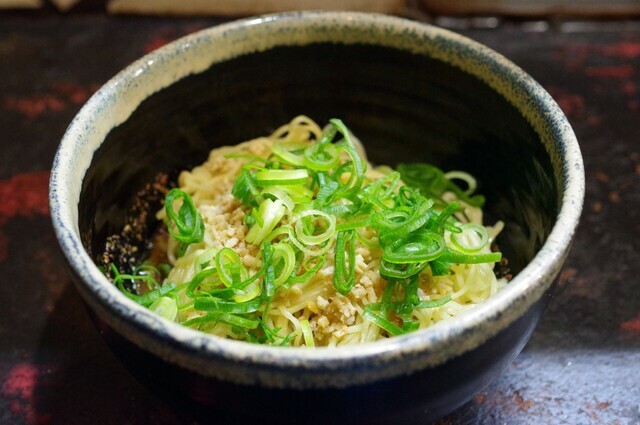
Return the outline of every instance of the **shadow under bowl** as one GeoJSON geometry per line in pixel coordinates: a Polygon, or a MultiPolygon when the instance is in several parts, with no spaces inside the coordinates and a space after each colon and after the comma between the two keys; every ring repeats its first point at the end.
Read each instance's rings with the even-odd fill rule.
{"type": "Polygon", "coordinates": [[[445,415],[471,398],[512,361],[529,339],[567,254],[580,215],[584,193],[584,175],[580,151],[571,128],[552,98],[522,70],[486,47],[445,30],[392,17],[354,13],[304,12],[244,20],[205,30],[178,40],[140,59],[108,82],[82,109],[65,134],[54,163],[50,194],[54,227],[74,275],[77,288],[117,353],[139,375],[185,394],[204,405],[259,418],[269,411],[271,419],[362,423],[428,420],[445,415]],[[109,235],[120,233],[137,193],[160,173],[174,174],[204,162],[211,148],[234,144],[269,133],[298,114],[306,114],[321,124],[334,117],[341,118],[365,144],[369,160],[376,164],[430,162],[446,170],[463,169],[478,178],[478,191],[487,197],[485,222],[501,220],[507,224],[498,241],[515,277],[506,288],[481,305],[451,321],[401,337],[350,348],[305,350],[258,346],[211,337],[160,319],[117,292],[95,265],[109,235]]]}

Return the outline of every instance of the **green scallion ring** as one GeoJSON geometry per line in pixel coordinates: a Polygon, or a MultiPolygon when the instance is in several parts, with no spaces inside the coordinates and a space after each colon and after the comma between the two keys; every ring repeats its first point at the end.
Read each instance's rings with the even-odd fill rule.
{"type": "Polygon", "coordinates": [[[263,187],[281,185],[295,185],[304,184],[307,182],[309,175],[307,169],[295,169],[291,170],[273,169],[266,170],[257,172],[255,176],[256,184],[263,187]]]}
{"type": "Polygon", "coordinates": [[[475,253],[480,251],[486,247],[489,242],[489,237],[486,227],[473,223],[466,223],[458,226],[463,232],[451,234],[450,239],[453,246],[463,253],[475,253]]]}
{"type": "Polygon", "coordinates": [[[313,209],[306,209],[292,218],[291,222],[296,224],[294,225],[295,233],[295,237],[303,244],[310,246],[322,244],[331,238],[336,234],[336,225],[335,218],[331,215],[319,210],[313,209]],[[315,217],[320,218],[327,224],[323,231],[318,234],[306,234],[303,224],[303,219],[306,217],[315,217]]]}
{"type": "Polygon", "coordinates": [[[400,264],[417,263],[425,262],[437,259],[442,254],[445,247],[445,242],[443,237],[438,233],[427,231],[422,231],[409,234],[388,245],[383,252],[382,259],[390,263],[400,264]]]}
{"type": "Polygon", "coordinates": [[[272,151],[275,156],[284,163],[294,166],[302,166],[304,161],[304,151],[309,145],[309,143],[301,142],[279,142],[273,144],[272,151]]]}

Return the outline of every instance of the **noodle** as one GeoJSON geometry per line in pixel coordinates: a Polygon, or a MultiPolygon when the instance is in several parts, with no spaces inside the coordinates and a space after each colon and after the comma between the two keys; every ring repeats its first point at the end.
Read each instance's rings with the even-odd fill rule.
{"type": "MultiPolygon", "coordinates": [[[[237,255],[250,276],[260,272],[263,265],[259,246],[246,241],[250,228],[246,223],[251,210],[231,193],[236,178],[251,158],[268,158],[275,143],[317,141],[323,137],[323,129],[306,116],[299,116],[276,130],[271,136],[258,138],[235,146],[218,148],[211,151],[207,161],[191,170],[182,172],[178,180],[179,188],[190,196],[204,224],[204,235],[201,242],[190,243],[181,254],[181,244],[171,237],[167,246],[167,256],[172,267],[164,282],[176,285],[179,310],[176,321],[182,322],[203,317],[207,313],[193,309],[193,302],[184,289],[205,266],[197,263],[198,257],[230,247],[237,255]]],[[[355,244],[355,283],[347,294],[339,293],[333,285],[335,243],[328,247],[326,260],[318,272],[306,282],[280,286],[269,303],[254,314],[281,339],[274,341],[297,346],[305,345],[300,322],[308,319],[316,346],[337,346],[365,343],[389,337],[389,333],[365,317],[365,306],[381,302],[387,282],[380,274],[382,250],[378,247],[369,245],[366,241],[377,241],[377,234],[369,227],[358,230],[358,234],[351,243],[355,244]]],[[[420,273],[417,293],[421,301],[438,300],[448,296],[452,300],[438,307],[415,308],[411,314],[421,329],[454,317],[484,301],[503,287],[507,281],[495,277],[492,263],[475,264],[453,264],[449,275],[434,276],[428,266],[420,273]]],[[[191,326],[221,337],[252,340],[246,331],[221,320],[191,326]]],[[[445,192],[442,197],[446,202],[458,201],[464,208],[454,216],[458,222],[482,224],[482,210],[461,200],[453,192],[445,192]]],[[[365,178],[372,183],[390,173],[388,167],[369,168],[365,178]]],[[[491,253],[490,244],[502,228],[502,222],[493,227],[487,227],[490,242],[478,253],[491,253]]],[[[469,244],[479,243],[471,233],[462,240],[469,244]]],[[[158,218],[167,221],[166,212],[158,212],[158,218]]],[[[450,243],[451,232],[445,231],[445,240],[450,243]]],[[[286,215],[281,221],[286,225],[292,218],[286,215]]],[[[306,255],[300,264],[305,264],[312,256],[306,255]]],[[[287,237],[275,235],[274,242],[287,237]]]]}

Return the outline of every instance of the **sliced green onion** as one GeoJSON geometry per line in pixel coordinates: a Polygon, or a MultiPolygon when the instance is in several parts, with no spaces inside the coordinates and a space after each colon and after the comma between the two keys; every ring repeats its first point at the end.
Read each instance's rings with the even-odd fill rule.
{"type": "Polygon", "coordinates": [[[326,255],[315,257],[318,259],[316,264],[310,268],[306,268],[306,272],[304,274],[297,276],[292,276],[289,280],[290,283],[303,283],[309,281],[322,267],[326,261],[326,255]]]}
{"type": "Polygon", "coordinates": [[[455,179],[464,181],[468,188],[463,192],[467,195],[471,195],[477,188],[477,184],[476,180],[473,176],[468,173],[461,171],[451,171],[444,173],[444,177],[451,181],[455,179]]]}
{"type": "Polygon", "coordinates": [[[336,230],[339,231],[351,230],[363,227],[369,226],[371,222],[371,216],[365,216],[363,217],[359,217],[355,219],[349,221],[343,222],[337,225],[336,226],[336,230]]]}
{"type": "Polygon", "coordinates": [[[377,314],[372,311],[367,306],[364,310],[363,316],[370,321],[386,331],[391,335],[395,336],[400,335],[407,333],[406,331],[396,325],[380,315],[377,314]]]}
{"type": "Polygon", "coordinates": [[[418,263],[430,261],[439,257],[442,253],[445,247],[444,237],[434,232],[426,231],[422,231],[409,234],[392,243],[384,249],[382,257],[386,262],[399,264],[418,263]]]}
{"type": "Polygon", "coordinates": [[[419,327],[419,322],[406,320],[407,321],[403,321],[403,323],[402,328],[403,332],[408,333],[416,331],[419,327]]]}
{"type": "Polygon", "coordinates": [[[414,275],[408,280],[408,284],[405,280],[404,289],[404,295],[405,303],[408,307],[409,313],[412,311],[414,306],[420,302],[418,291],[420,280],[418,275],[414,275]]]}
{"type": "Polygon", "coordinates": [[[202,218],[194,205],[190,196],[178,188],[175,188],[168,192],[165,198],[165,208],[167,219],[167,227],[168,231],[172,237],[181,243],[186,245],[202,241],[204,234],[204,224],[202,218]],[[180,199],[182,202],[177,213],[173,205],[180,199]]]}
{"type": "MultiPolygon", "coordinates": [[[[356,230],[356,237],[363,245],[369,247],[367,248],[378,249],[379,247],[378,239],[376,236],[368,237],[364,236],[358,229],[354,229],[356,230]]],[[[342,230],[348,230],[348,228],[346,229],[339,229],[342,230]]]]}
{"type": "Polygon", "coordinates": [[[143,295],[138,297],[136,301],[140,304],[146,307],[150,305],[159,298],[170,293],[175,290],[174,284],[170,282],[162,286],[155,290],[148,292],[143,295]]]}
{"type": "MultiPolygon", "coordinates": [[[[138,276],[149,276],[150,279],[146,280],[147,288],[151,290],[159,288],[159,284],[163,279],[163,273],[159,268],[152,265],[147,262],[145,262],[133,269],[133,275],[138,276]]],[[[168,275],[167,271],[164,275],[168,275]]]]}
{"type": "Polygon", "coordinates": [[[233,196],[240,200],[244,205],[251,206],[254,204],[256,196],[258,196],[259,192],[253,174],[248,170],[243,168],[238,175],[235,180],[231,191],[233,196]]]}
{"type": "Polygon", "coordinates": [[[414,189],[408,186],[402,186],[398,188],[398,193],[395,200],[396,205],[401,206],[409,207],[413,207],[417,205],[427,198],[421,195],[419,190],[414,189]]]}
{"type": "Polygon", "coordinates": [[[201,292],[203,296],[209,296],[217,298],[224,300],[229,300],[234,298],[235,289],[231,288],[215,288],[210,290],[202,291],[201,292]]]}
{"type": "Polygon", "coordinates": [[[444,233],[445,225],[447,221],[452,214],[458,209],[460,204],[457,202],[452,202],[446,206],[444,210],[439,214],[437,216],[433,221],[429,227],[433,231],[443,235],[444,233]]]}
{"type": "Polygon", "coordinates": [[[380,271],[381,275],[387,278],[394,278],[401,279],[408,278],[420,272],[427,266],[428,262],[414,263],[401,263],[403,264],[389,262],[381,258],[380,265],[380,271]]]}
{"type": "Polygon", "coordinates": [[[307,169],[282,170],[275,169],[271,170],[259,171],[255,177],[257,186],[292,185],[306,184],[309,176],[307,169]]]}
{"type": "Polygon", "coordinates": [[[327,171],[336,167],[339,163],[340,157],[338,149],[334,145],[330,144],[324,145],[320,143],[316,143],[307,148],[304,153],[304,160],[303,164],[310,169],[318,171],[327,171]]]}
{"type": "Polygon", "coordinates": [[[403,182],[411,187],[419,189],[423,196],[431,198],[436,198],[440,199],[442,195],[447,189],[449,182],[445,177],[443,171],[437,167],[429,164],[419,163],[414,164],[399,164],[396,169],[400,174],[403,182]]]}
{"type": "Polygon", "coordinates": [[[331,204],[321,208],[326,212],[342,219],[349,219],[357,215],[368,214],[372,211],[373,206],[364,202],[360,195],[359,191],[355,189],[339,190],[331,197],[331,204]]]}
{"type": "Polygon", "coordinates": [[[291,212],[295,209],[295,204],[291,197],[283,190],[277,186],[270,186],[272,187],[267,187],[262,191],[262,195],[269,195],[273,196],[274,200],[280,200],[289,212],[291,212]]]}
{"type": "Polygon", "coordinates": [[[285,283],[292,275],[294,271],[296,263],[295,254],[293,248],[288,243],[278,243],[273,245],[273,261],[275,266],[282,262],[280,273],[275,277],[274,284],[275,286],[279,286],[285,283]]]}
{"type": "Polygon", "coordinates": [[[300,321],[301,328],[303,337],[305,342],[306,347],[315,347],[315,344],[311,327],[309,321],[305,319],[300,321]]]}
{"type": "Polygon", "coordinates": [[[261,252],[264,271],[263,284],[263,299],[267,300],[267,301],[271,300],[274,295],[276,290],[275,279],[275,270],[273,258],[273,250],[272,246],[269,242],[265,242],[262,246],[261,252]]]}
{"type": "Polygon", "coordinates": [[[273,144],[272,151],[276,157],[277,157],[283,162],[289,165],[296,166],[302,166],[304,161],[304,151],[309,145],[309,143],[301,142],[279,142],[273,144]]]}
{"type": "Polygon", "coordinates": [[[172,298],[166,296],[162,296],[154,301],[148,308],[152,311],[161,316],[171,321],[175,321],[177,315],[178,309],[176,301],[172,298]]]}
{"type": "Polygon", "coordinates": [[[451,295],[447,295],[435,300],[424,300],[417,304],[416,308],[420,309],[431,308],[436,308],[444,305],[451,301],[451,295]]]}
{"type": "Polygon", "coordinates": [[[467,223],[459,226],[461,233],[451,234],[450,240],[456,249],[464,253],[474,253],[479,251],[486,247],[489,242],[489,237],[486,227],[473,223],[467,223]]]}
{"type": "Polygon", "coordinates": [[[259,157],[255,155],[247,153],[233,153],[224,155],[225,160],[226,159],[233,158],[242,158],[250,160],[250,163],[259,162],[257,163],[262,163],[266,164],[268,161],[267,159],[259,157]]]}
{"type": "Polygon", "coordinates": [[[402,238],[421,227],[429,220],[430,216],[429,211],[433,205],[433,201],[427,200],[422,202],[411,210],[411,215],[405,218],[405,220],[398,223],[394,223],[394,227],[378,228],[380,235],[380,240],[385,243],[402,238]]]}
{"type": "Polygon", "coordinates": [[[259,320],[246,318],[228,313],[218,312],[212,312],[200,317],[199,317],[182,322],[182,325],[187,327],[215,322],[223,322],[233,326],[236,326],[247,329],[253,329],[257,328],[259,324],[259,320]]]}
{"type": "Polygon", "coordinates": [[[364,163],[353,143],[350,132],[344,123],[339,119],[330,119],[330,123],[334,125],[344,138],[344,142],[338,142],[337,146],[348,154],[351,159],[353,171],[351,173],[347,186],[354,188],[361,188],[364,175],[367,167],[365,161],[364,163]]]}
{"type": "Polygon", "coordinates": [[[270,199],[266,199],[259,205],[258,213],[261,223],[255,223],[246,235],[245,240],[250,243],[257,245],[259,245],[264,239],[275,227],[281,220],[285,213],[285,208],[283,202],[278,199],[274,201],[270,199]]]}
{"type": "Polygon", "coordinates": [[[318,207],[322,207],[329,203],[331,198],[336,192],[339,189],[340,185],[337,181],[331,179],[327,179],[322,184],[321,182],[316,198],[315,203],[318,207]]]}
{"type": "Polygon", "coordinates": [[[311,202],[313,195],[313,191],[303,185],[284,185],[277,187],[288,194],[295,203],[302,204],[311,202]]]}
{"type": "Polygon", "coordinates": [[[372,184],[364,188],[364,192],[368,195],[368,201],[379,208],[384,209],[395,206],[393,205],[388,205],[387,202],[391,201],[394,196],[394,192],[400,181],[400,174],[397,172],[392,172],[387,175],[379,179],[372,184]]]}
{"type": "Polygon", "coordinates": [[[194,309],[196,310],[210,312],[220,312],[240,314],[244,314],[256,312],[260,309],[262,302],[260,299],[256,299],[246,302],[231,302],[212,297],[199,297],[194,300],[194,309]]]}
{"type": "Polygon", "coordinates": [[[449,275],[453,272],[451,272],[452,263],[438,260],[428,262],[431,269],[432,276],[442,276],[449,275]]]}
{"type": "Polygon", "coordinates": [[[225,247],[219,251],[215,258],[216,268],[221,281],[228,287],[236,286],[248,278],[248,273],[237,253],[233,249],[225,247]]]}
{"type": "Polygon", "coordinates": [[[195,269],[198,271],[208,268],[215,267],[214,260],[218,250],[213,248],[208,248],[201,253],[195,260],[195,269]]]}
{"type": "Polygon", "coordinates": [[[326,125],[323,129],[323,133],[321,138],[318,142],[319,145],[326,145],[330,143],[334,139],[336,134],[337,134],[338,128],[330,122],[330,123],[326,125]]]}
{"type": "Polygon", "coordinates": [[[335,234],[327,240],[321,245],[308,245],[300,241],[295,234],[294,230],[289,226],[281,226],[286,229],[289,237],[289,241],[292,243],[301,251],[306,255],[311,256],[320,256],[326,253],[332,246],[334,240],[335,234]]]}
{"type": "Polygon", "coordinates": [[[175,285],[171,282],[158,287],[158,284],[151,275],[137,275],[121,274],[118,270],[114,263],[110,263],[110,269],[113,275],[114,283],[123,294],[137,303],[147,307],[153,303],[157,299],[175,290],[176,289],[175,285]],[[138,280],[145,281],[148,286],[154,285],[157,289],[148,292],[141,296],[136,294],[132,293],[124,287],[124,280],[130,280],[134,281],[138,280]]]}
{"type": "Polygon", "coordinates": [[[274,239],[279,237],[285,235],[289,238],[291,237],[293,230],[290,225],[283,225],[276,228],[266,236],[263,240],[263,242],[272,242],[274,239]]]}
{"type": "Polygon", "coordinates": [[[439,260],[448,262],[452,263],[463,264],[469,264],[492,263],[499,262],[502,258],[502,254],[499,252],[495,252],[484,254],[467,254],[460,252],[455,251],[448,248],[445,248],[439,260]]]}
{"type": "Polygon", "coordinates": [[[348,294],[355,282],[355,245],[354,240],[355,230],[346,230],[338,233],[336,242],[334,268],[333,285],[336,290],[343,295],[348,294]]]}
{"type": "Polygon", "coordinates": [[[394,208],[380,211],[377,212],[371,216],[371,223],[373,228],[382,232],[391,230],[401,226],[408,221],[412,212],[410,207],[404,206],[399,206],[394,208]]]}
{"type": "Polygon", "coordinates": [[[197,273],[187,285],[186,292],[187,296],[193,298],[199,295],[203,290],[196,291],[205,281],[208,278],[218,272],[215,267],[204,269],[197,273]]]}
{"type": "MultiPolygon", "coordinates": [[[[318,245],[323,243],[331,238],[335,235],[335,229],[336,225],[334,217],[320,210],[309,209],[303,211],[292,218],[291,222],[296,224],[294,226],[296,238],[305,245],[318,245]],[[308,217],[311,219],[319,219],[325,222],[326,226],[317,234],[308,234],[305,230],[303,225],[305,220],[303,220],[308,217]]],[[[313,225],[313,229],[315,232],[318,228],[313,225]]]]}
{"type": "Polygon", "coordinates": [[[236,289],[235,293],[233,296],[234,301],[239,302],[245,302],[253,299],[257,297],[261,294],[262,290],[262,286],[261,286],[259,281],[255,280],[245,287],[236,289]]]}

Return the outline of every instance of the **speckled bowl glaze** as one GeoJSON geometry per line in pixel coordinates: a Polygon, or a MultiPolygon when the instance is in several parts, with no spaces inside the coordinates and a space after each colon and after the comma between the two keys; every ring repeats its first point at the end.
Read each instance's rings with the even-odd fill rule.
{"type": "Polygon", "coordinates": [[[570,246],[581,212],[584,193],[583,161],[573,132],[557,104],[532,78],[499,54],[471,40],[442,29],[393,17],[355,13],[326,13],[306,12],[259,17],[225,24],[184,37],[138,60],[105,84],[80,111],[63,138],[52,169],[50,196],[53,224],[83,299],[110,343],[133,372],[211,408],[231,412],[235,416],[285,423],[298,419],[310,423],[422,423],[448,413],[464,403],[506,367],[525,345],[539,319],[570,246]],[[502,219],[508,224],[499,242],[516,275],[506,288],[486,302],[451,321],[404,336],[350,348],[308,350],[260,346],[215,338],[164,320],[120,294],[93,263],[109,234],[118,233],[135,193],[158,172],[184,169],[202,162],[211,148],[263,135],[302,112],[322,123],[334,116],[342,118],[364,142],[371,160],[378,163],[433,162],[446,169],[461,168],[477,176],[486,197],[488,220],[502,219]]]}

